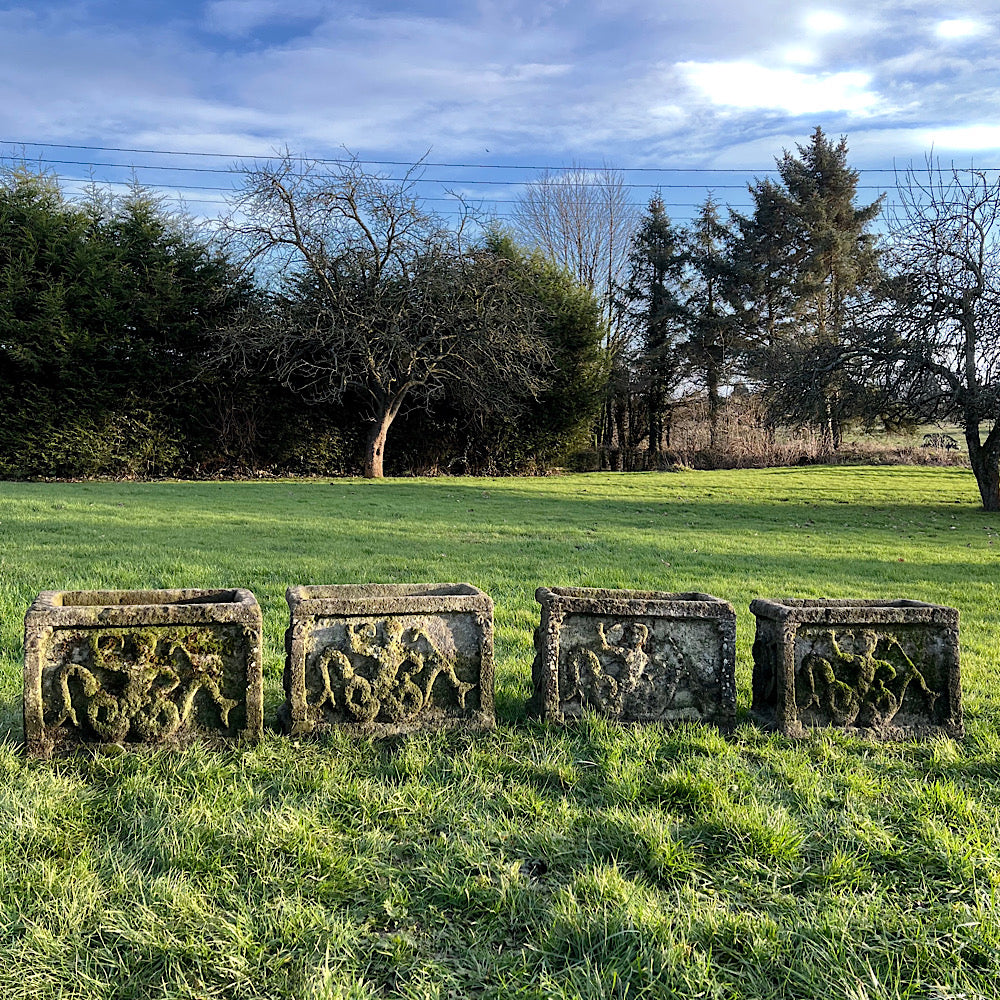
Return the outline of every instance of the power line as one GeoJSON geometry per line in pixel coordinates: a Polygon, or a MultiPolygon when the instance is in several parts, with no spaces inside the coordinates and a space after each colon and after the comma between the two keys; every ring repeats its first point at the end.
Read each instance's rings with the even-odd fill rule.
{"type": "MultiPolygon", "coordinates": [[[[180,171],[200,173],[222,173],[239,177],[243,172],[237,169],[205,168],[166,166],[157,164],[128,164],[94,161],[39,158],[38,163],[62,166],[75,166],[96,167],[127,170],[149,170],[180,171]]],[[[695,183],[629,182],[619,185],[625,189],[663,190],[746,190],[746,184],[703,184],[695,183]]],[[[410,178],[417,183],[461,186],[468,185],[495,187],[499,185],[522,184],[535,182],[485,180],[464,178],[422,177],[410,178]]],[[[190,185],[170,185],[177,188],[188,187],[203,190],[236,191],[236,188],[209,187],[190,185]]],[[[600,181],[573,181],[580,187],[601,187],[605,185],[600,181]]],[[[883,191],[883,185],[858,185],[856,191],[883,191]]],[[[387,176],[386,181],[394,183],[404,182],[408,178],[387,176]]],[[[0,160],[13,161],[19,158],[6,154],[0,154],[0,160]]],[[[666,171],[676,168],[661,168],[666,171]]]]}
{"type": "MultiPolygon", "coordinates": [[[[225,194],[237,194],[239,189],[203,185],[183,184],[155,185],[155,188],[163,192],[187,190],[197,191],[218,192],[225,194]]],[[[89,184],[94,183],[117,187],[128,187],[130,182],[109,180],[96,182],[91,178],[60,175],[60,181],[76,184],[89,184]]],[[[475,204],[508,205],[517,205],[516,199],[504,199],[483,197],[474,199],[475,204]]],[[[425,196],[420,201],[452,204],[456,204],[460,199],[453,197],[425,196]]],[[[698,207],[689,202],[664,202],[666,208],[691,208],[698,207]]],[[[633,207],[642,208],[646,206],[644,202],[629,202],[633,207]]],[[[224,199],[217,199],[213,201],[203,201],[200,203],[221,203],[224,199]]],[[[748,204],[728,206],[731,207],[753,207],[748,204]]]]}
{"type": "Polygon", "coordinates": [[[347,157],[328,158],[288,155],[276,152],[266,155],[238,154],[125,147],[109,147],[92,145],[0,139],[0,144],[60,149],[76,149],[97,152],[133,153],[147,155],[184,156],[240,160],[263,160],[288,159],[294,162],[343,164],[356,163],[367,165],[396,166],[413,166],[418,164],[439,168],[517,170],[577,170],[586,171],[610,169],[626,172],[691,172],[736,173],[776,172],[776,168],[736,168],[626,167],[588,166],[576,164],[521,164],[445,162],[424,160],[412,161],[374,159],[347,157]]]}
{"type": "MultiPolygon", "coordinates": [[[[219,192],[225,194],[240,194],[240,188],[190,184],[148,185],[161,190],[185,190],[219,192]]],[[[117,187],[129,187],[131,182],[119,180],[110,180],[96,181],[91,177],[79,177],[62,174],[58,176],[61,181],[78,184],[93,184],[117,187]]],[[[500,204],[518,204],[515,198],[500,198],[478,197],[473,200],[477,203],[500,204]]],[[[422,196],[421,201],[437,202],[454,204],[463,200],[455,196],[448,197],[432,196],[422,196]]],[[[690,202],[664,202],[665,207],[692,207],[690,202]]],[[[630,202],[633,206],[644,207],[644,202],[630,202]]],[[[678,186],[685,187],[700,189],[699,185],[678,186]]]]}
{"type": "MultiPolygon", "coordinates": [[[[421,195],[421,201],[449,206],[437,210],[443,215],[459,214],[459,199],[448,190],[478,187],[486,189],[480,197],[469,191],[469,202],[494,218],[511,219],[518,202],[517,191],[536,183],[536,178],[511,178],[427,177],[419,175],[406,177],[386,176],[388,182],[411,180],[426,189],[428,185],[440,185],[449,196],[421,195]],[[507,193],[510,197],[489,196],[507,193]]],[[[630,167],[622,171],[663,175],[664,179],[657,181],[630,181],[620,186],[633,191],[672,191],[681,199],[688,192],[747,191],[748,183],[689,183],[665,178],[683,174],[699,176],[749,174],[751,169],[730,168],[630,167]]],[[[235,164],[223,167],[187,164],[135,163],[50,157],[40,153],[35,159],[41,168],[85,167],[107,171],[132,171],[134,180],[136,171],[180,172],[194,180],[197,175],[225,175],[236,179],[247,172],[235,164]]],[[[229,187],[210,184],[164,182],[160,179],[143,181],[140,186],[163,198],[183,206],[201,205],[227,209],[243,192],[238,182],[229,187]],[[191,198],[182,192],[219,194],[214,198],[191,198]]],[[[148,156],[234,158],[228,154],[41,142],[29,143],[0,140],[0,146],[30,146],[48,150],[83,150],[89,152],[138,154],[148,156]]],[[[518,171],[535,170],[587,171],[604,169],[578,166],[515,165],[491,163],[469,164],[424,161],[415,165],[426,168],[518,171]]],[[[404,161],[344,158],[319,160],[303,157],[289,157],[294,163],[363,164],[387,167],[416,166],[404,161]]],[[[53,173],[61,184],[127,187],[130,181],[66,175],[53,168],[53,173]]],[[[691,223],[699,207],[693,200],[665,202],[677,223],[691,223]]],[[[0,152],[0,162],[33,162],[25,150],[18,154],[0,152]]],[[[723,207],[737,211],[752,209],[752,203],[728,202],[723,207]]],[[[573,183],[585,187],[601,186],[601,180],[590,181],[574,178],[573,183]]],[[[859,185],[856,190],[884,192],[885,186],[859,185]]],[[[872,168],[858,173],[891,173],[888,169],[872,168]]],[[[641,211],[646,202],[629,200],[630,206],[641,211]]],[[[269,160],[280,158],[275,153],[269,160]]]]}
{"type": "MultiPolygon", "coordinates": [[[[0,145],[57,149],[76,149],[94,152],[108,152],[153,155],[228,159],[232,161],[289,159],[293,162],[343,164],[357,163],[365,165],[410,167],[417,165],[446,169],[596,171],[608,169],[625,173],[682,173],[757,174],[778,173],[778,167],[654,167],[620,167],[603,164],[595,166],[576,164],[521,164],[448,162],[424,160],[411,161],[353,157],[349,156],[329,158],[288,155],[276,152],[263,155],[130,147],[110,147],[94,145],[4,139],[0,139],[0,145]]],[[[901,170],[895,167],[875,168],[858,167],[853,169],[862,174],[897,174],[901,170]]],[[[1000,167],[970,167],[956,169],[989,172],[1000,172],[1000,167]]],[[[162,166],[162,169],[200,169],[162,166]]],[[[199,168],[215,172],[220,168],[199,168]]]]}
{"type": "MultiPolygon", "coordinates": [[[[141,169],[158,170],[179,172],[238,174],[242,172],[232,168],[180,166],[172,165],[105,162],[93,160],[68,160],[45,157],[38,157],[37,162],[49,164],[76,166],[103,167],[137,170],[141,169]]],[[[0,154],[0,159],[14,161],[22,158],[7,154],[0,154]]]]}

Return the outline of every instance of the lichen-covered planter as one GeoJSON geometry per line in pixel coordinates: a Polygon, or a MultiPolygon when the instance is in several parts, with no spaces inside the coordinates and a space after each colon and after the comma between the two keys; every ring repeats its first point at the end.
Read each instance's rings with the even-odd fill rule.
{"type": "Polygon", "coordinates": [[[757,619],[754,654],[752,713],[763,725],[795,737],[814,727],[835,727],[880,739],[900,739],[941,735],[960,737],[963,732],[959,667],[958,610],[909,600],[784,600],[780,602],[757,599],[749,607],[757,619]]]}
{"type": "Polygon", "coordinates": [[[563,722],[590,710],[621,721],[673,723],[687,720],[709,722],[728,729],[734,721],[736,701],[735,672],[735,614],[731,604],[706,594],[542,587],[535,592],[541,607],[541,623],[535,634],[536,654],[532,670],[534,691],[528,710],[546,719],[563,722]]]}
{"type": "Polygon", "coordinates": [[[262,732],[261,612],[254,595],[246,590],[52,591],[40,593],[25,615],[23,727],[27,752],[41,757],[79,743],[164,744],[199,737],[257,738],[262,732]]]}
{"type": "Polygon", "coordinates": [[[389,735],[430,728],[459,727],[488,730],[494,723],[493,603],[487,595],[469,584],[415,585],[371,585],[292,586],[287,592],[291,620],[286,635],[286,648],[284,724],[294,733],[305,733],[335,725],[360,734],[389,735]]]}

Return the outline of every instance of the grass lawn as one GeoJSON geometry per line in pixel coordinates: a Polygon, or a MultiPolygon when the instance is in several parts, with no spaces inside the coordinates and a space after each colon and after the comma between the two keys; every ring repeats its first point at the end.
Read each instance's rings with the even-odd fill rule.
{"type": "Polygon", "coordinates": [[[1000,987],[1000,518],[980,512],[972,474],[963,469],[845,467],[491,480],[0,484],[0,998],[739,997],[995,997],[1000,987]],[[26,762],[19,752],[23,612],[40,589],[243,586],[255,591],[265,614],[266,717],[280,704],[281,642],[289,583],[450,582],[475,583],[495,599],[498,730],[483,736],[433,734],[386,742],[291,741],[273,734],[256,748],[79,756],[48,763],[26,762]],[[738,678],[742,716],[748,707],[753,597],[910,597],[960,608],[967,735],[965,741],[881,746],[827,733],[795,743],[743,725],[728,739],[708,729],[621,728],[593,718],[565,730],[525,721],[537,586],[543,584],[705,591],[731,601],[739,616],[738,678]]]}

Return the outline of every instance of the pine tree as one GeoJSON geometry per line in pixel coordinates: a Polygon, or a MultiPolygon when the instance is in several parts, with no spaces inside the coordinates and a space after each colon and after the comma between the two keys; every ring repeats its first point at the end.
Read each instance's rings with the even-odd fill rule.
{"type": "Polygon", "coordinates": [[[702,205],[694,221],[684,234],[686,249],[686,271],[682,294],[682,300],[687,336],[683,349],[692,379],[704,385],[709,409],[711,447],[717,446],[718,416],[721,403],[720,388],[732,365],[737,347],[737,327],[734,308],[731,303],[733,285],[731,264],[728,252],[732,237],[729,228],[720,220],[719,203],[711,195],[702,205]]]}
{"type": "MultiPolygon", "coordinates": [[[[678,297],[685,257],[680,235],[667,215],[662,198],[658,194],[650,199],[647,213],[633,239],[629,257],[628,281],[622,291],[621,302],[634,334],[636,345],[634,367],[639,389],[645,401],[649,453],[653,457],[659,453],[663,436],[663,419],[669,397],[681,377],[682,370],[680,352],[683,310],[678,297]]],[[[619,419],[619,439],[623,439],[623,428],[619,419]]]]}
{"type": "Polygon", "coordinates": [[[738,256],[743,289],[752,317],[748,324],[757,341],[750,360],[751,375],[763,386],[776,418],[817,425],[828,445],[838,448],[844,425],[863,409],[864,388],[850,382],[837,363],[838,350],[853,299],[878,281],[878,257],[874,237],[867,229],[881,211],[883,196],[860,208],[855,205],[859,174],[848,166],[846,137],[835,144],[817,126],[808,144],[797,146],[798,156],[787,151],[776,161],[780,182],[758,181],[749,187],[755,206],[751,217],[735,216],[739,234],[738,256]]]}

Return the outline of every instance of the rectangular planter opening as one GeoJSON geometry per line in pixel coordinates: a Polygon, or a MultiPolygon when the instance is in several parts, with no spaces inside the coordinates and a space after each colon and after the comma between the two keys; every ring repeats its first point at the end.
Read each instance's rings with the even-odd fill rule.
{"type": "Polygon", "coordinates": [[[197,591],[181,590],[108,591],[88,591],[54,592],[52,607],[115,607],[218,604],[227,603],[242,603],[238,590],[197,591]]]}
{"type": "Polygon", "coordinates": [[[369,602],[373,600],[400,601],[408,599],[466,597],[482,596],[482,592],[470,584],[346,584],[342,585],[308,585],[288,588],[289,599],[298,602],[308,601],[369,602]]]}

